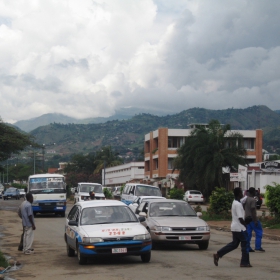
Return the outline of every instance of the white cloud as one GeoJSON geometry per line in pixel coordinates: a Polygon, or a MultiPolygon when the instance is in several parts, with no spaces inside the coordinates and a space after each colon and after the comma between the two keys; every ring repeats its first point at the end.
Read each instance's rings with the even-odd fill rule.
{"type": "Polygon", "coordinates": [[[115,109],[132,106],[164,110],[168,113],[195,107],[214,109],[220,109],[232,107],[239,108],[262,104],[274,109],[279,109],[280,96],[278,92],[280,81],[279,75],[280,55],[279,17],[280,1],[267,2],[260,0],[251,1],[245,0],[232,1],[146,0],[82,0],[55,1],[23,0],[13,1],[5,0],[0,2],[0,91],[1,107],[0,116],[6,121],[27,119],[47,113],[56,112],[79,118],[113,115],[115,109]]]}

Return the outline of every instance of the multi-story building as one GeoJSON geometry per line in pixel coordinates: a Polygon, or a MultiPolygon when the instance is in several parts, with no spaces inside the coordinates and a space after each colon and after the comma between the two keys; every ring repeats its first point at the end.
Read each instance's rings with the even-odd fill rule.
{"type": "Polygon", "coordinates": [[[144,176],[144,162],[131,162],[129,163],[112,167],[107,167],[104,169],[102,169],[102,182],[103,186],[109,187],[120,186],[128,182],[134,181],[139,182],[143,180],[144,176]],[[104,173],[105,171],[105,175],[104,177],[104,173]]]}
{"type": "MultiPolygon", "coordinates": [[[[164,178],[174,178],[178,176],[179,172],[177,169],[172,174],[173,166],[173,161],[177,154],[177,149],[182,146],[187,136],[190,136],[192,129],[195,128],[195,124],[191,124],[189,129],[176,129],[160,128],[145,135],[145,142],[144,146],[145,154],[145,178],[154,179],[157,181],[164,178]]],[[[230,132],[237,132],[243,135],[244,142],[244,146],[247,152],[246,157],[249,163],[259,162],[262,161],[262,139],[263,134],[261,129],[255,130],[233,130],[230,132]]]]}

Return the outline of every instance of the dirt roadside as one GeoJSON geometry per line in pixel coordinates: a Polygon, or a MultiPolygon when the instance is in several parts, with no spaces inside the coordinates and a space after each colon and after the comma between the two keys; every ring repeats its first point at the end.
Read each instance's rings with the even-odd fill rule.
{"type": "MultiPolygon", "coordinates": [[[[227,232],[230,232],[231,221],[207,221],[207,222],[211,229],[214,229],[227,232]]],[[[272,229],[264,228],[263,231],[263,238],[264,238],[272,240],[276,240],[280,241],[280,229],[272,229]]]]}

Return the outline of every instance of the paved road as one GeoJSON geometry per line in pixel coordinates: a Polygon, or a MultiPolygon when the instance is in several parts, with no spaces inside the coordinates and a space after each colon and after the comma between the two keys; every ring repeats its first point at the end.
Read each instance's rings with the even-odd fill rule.
{"type": "Polygon", "coordinates": [[[280,242],[276,241],[264,240],[263,247],[268,251],[265,253],[255,253],[250,255],[252,265],[255,267],[250,269],[239,268],[240,254],[240,249],[235,250],[220,260],[219,268],[214,266],[212,256],[218,249],[230,241],[231,237],[230,233],[220,232],[213,230],[211,234],[211,242],[208,250],[204,251],[200,251],[196,245],[187,245],[167,247],[163,246],[157,250],[152,251],[152,258],[150,264],[143,264],[139,257],[129,257],[113,259],[111,258],[95,260],[84,266],[79,265],[76,257],[70,258],[66,256],[65,244],[63,238],[64,225],[65,219],[60,217],[48,216],[37,216],[36,221],[37,229],[35,233],[35,238],[34,247],[37,252],[33,255],[27,256],[17,251],[17,246],[21,229],[20,220],[11,209],[17,209],[18,201],[6,201],[0,200],[0,222],[4,236],[1,239],[1,249],[6,253],[19,259],[24,264],[20,270],[10,273],[9,277],[16,279],[57,279],[55,280],[68,279],[70,280],[79,278],[84,280],[91,279],[127,279],[131,280],[158,279],[223,279],[228,280],[241,278],[246,279],[280,279],[279,254],[280,246],[280,242]]]}

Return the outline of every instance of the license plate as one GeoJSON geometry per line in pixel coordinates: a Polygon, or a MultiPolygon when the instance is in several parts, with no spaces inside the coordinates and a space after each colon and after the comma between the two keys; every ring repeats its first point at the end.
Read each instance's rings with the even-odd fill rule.
{"type": "Polygon", "coordinates": [[[58,209],[63,209],[63,207],[55,207],[58,209]]]}
{"type": "Polygon", "coordinates": [[[179,240],[191,240],[191,236],[179,236],[179,240]]]}
{"type": "Polygon", "coordinates": [[[127,248],[112,248],[112,252],[113,254],[116,253],[127,253],[127,248]]]}

